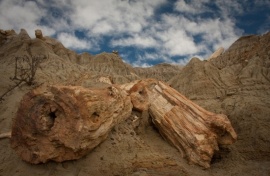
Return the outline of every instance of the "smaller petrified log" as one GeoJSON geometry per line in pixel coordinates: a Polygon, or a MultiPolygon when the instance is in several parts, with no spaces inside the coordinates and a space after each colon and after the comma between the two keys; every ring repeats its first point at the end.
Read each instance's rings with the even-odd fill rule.
{"type": "Polygon", "coordinates": [[[191,101],[169,86],[162,82],[150,79],[137,82],[126,84],[121,87],[129,92],[134,106],[137,110],[144,111],[148,109],[153,122],[158,129],[162,136],[178,149],[181,152],[182,156],[187,158],[189,162],[197,164],[206,168],[210,167],[211,160],[215,152],[219,150],[219,144],[231,144],[236,141],[237,136],[230,122],[226,116],[222,114],[217,114],[207,111],[191,101]]]}
{"type": "Polygon", "coordinates": [[[127,118],[131,114],[132,106],[130,99],[126,92],[114,86],[104,89],[87,89],[76,86],[53,86],[46,90],[36,89],[26,94],[21,101],[12,127],[11,146],[22,159],[28,162],[36,164],[39,163],[44,163],[50,160],[61,162],[67,160],[71,160],[80,158],[106,139],[108,133],[115,124],[127,118]]]}

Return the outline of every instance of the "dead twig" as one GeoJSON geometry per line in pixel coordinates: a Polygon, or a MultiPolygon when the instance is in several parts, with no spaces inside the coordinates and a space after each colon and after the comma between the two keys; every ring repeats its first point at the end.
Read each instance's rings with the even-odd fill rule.
{"type": "Polygon", "coordinates": [[[47,57],[43,55],[33,56],[29,55],[25,55],[21,57],[15,57],[15,61],[14,76],[11,78],[10,79],[15,82],[15,85],[12,86],[5,92],[0,96],[0,102],[4,100],[4,96],[6,96],[6,95],[17,87],[21,85],[19,84],[25,83],[29,86],[31,86],[35,84],[35,77],[37,69],[40,68],[40,63],[47,57]]]}
{"type": "Polygon", "coordinates": [[[35,77],[37,69],[39,68],[39,64],[47,57],[43,55],[35,56],[24,55],[23,57],[15,57],[15,66],[14,77],[11,79],[21,81],[26,83],[30,86],[34,84],[35,77]]]}
{"type": "Polygon", "coordinates": [[[23,81],[19,81],[21,82],[17,82],[14,86],[11,86],[6,92],[2,94],[0,98],[0,102],[4,100],[4,98],[2,98],[14,89],[20,85],[23,81]]]}

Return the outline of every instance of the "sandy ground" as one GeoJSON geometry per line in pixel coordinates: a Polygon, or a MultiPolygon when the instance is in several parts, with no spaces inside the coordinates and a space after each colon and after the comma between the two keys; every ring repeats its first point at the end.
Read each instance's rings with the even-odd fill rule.
{"type": "MultiPolygon", "coordinates": [[[[158,175],[173,176],[200,175],[204,176],[213,175],[227,175],[240,176],[244,175],[265,176],[270,175],[270,160],[246,160],[241,153],[239,153],[237,147],[241,140],[239,140],[234,144],[228,148],[222,149],[219,155],[213,161],[210,169],[204,169],[198,166],[188,164],[186,160],[182,158],[179,152],[162,138],[152,124],[147,121],[146,117],[134,112],[130,118],[118,125],[112,130],[107,139],[86,156],[78,160],[72,161],[67,161],[62,163],[50,162],[45,164],[33,165],[22,161],[10,147],[10,143],[9,139],[0,139],[0,175],[3,176],[36,176],[40,175],[45,176],[56,176],[60,175],[71,176],[86,176],[93,175],[97,176],[101,175],[106,176],[123,176],[127,175],[138,176],[154,176],[158,175]],[[140,116],[139,121],[135,124],[132,122],[135,115],[140,116]]],[[[33,88],[25,85],[16,88],[5,97],[5,100],[0,103],[0,133],[2,133],[10,131],[13,119],[16,113],[20,100],[24,94],[33,88]]],[[[0,69],[1,80],[0,87],[0,94],[4,93],[13,82],[8,79],[12,73],[12,68],[4,68],[3,65],[0,69]]]]}
{"type": "Polygon", "coordinates": [[[45,164],[33,165],[27,163],[21,160],[10,147],[9,143],[9,139],[3,139],[0,143],[1,148],[0,169],[0,175],[12,175],[16,176],[31,175],[46,175],[50,176],[55,175],[81,176],[92,175],[110,175],[114,176],[121,175],[154,175],[171,175],[175,176],[182,175],[245,175],[264,175],[266,176],[270,174],[270,162],[266,162],[246,161],[240,158],[234,156],[234,151],[224,154],[220,160],[216,160],[212,165],[210,169],[202,169],[201,167],[190,165],[181,157],[179,152],[165,141],[161,137],[158,133],[152,126],[147,126],[143,134],[136,134],[136,131],[126,128],[129,127],[125,121],[113,130],[106,141],[101,144],[86,156],[76,161],[69,161],[61,163],[50,162],[45,164]]]}
{"type": "MultiPolygon", "coordinates": [[[[216,158],[213,162],[210,169],[204,169],[198,166],[188,164],[186,160],[182,158],[179,152],[162,138],[154,127],[143,119],[136,124],[131,123],[135,115],[134,113],[130,118],[115,127],[109,135],[107,139],[86,156],[78,160],[72,161],[67,161],[62,163],[50,162],[45,164],[33,165],[22,161],[10,147],[9,139],[4,139],[0,140],[0,175],[6,176],[10,175],[17,176],[31,175],[35,176],[40,175],[56,176],[60,175],[75,176],[98,175],[118,176],[127,175],[137,176],[144,175],[169,175],[173,176],[186,175],[242,175],[256,175],[265,176],[270,175],[270,161],[245,161],[238,152],[234,145],[227,149],[221,151],[221,158],[216,158]]],[[[23,89],[12,92],[5,101],[0,104],[1,114],[1,118],[0,122],[1,132],[9,131],[13,116],[15,115],[17,105],[19,101],[18,97],[23,95],[26,90],[23,89]]]]}

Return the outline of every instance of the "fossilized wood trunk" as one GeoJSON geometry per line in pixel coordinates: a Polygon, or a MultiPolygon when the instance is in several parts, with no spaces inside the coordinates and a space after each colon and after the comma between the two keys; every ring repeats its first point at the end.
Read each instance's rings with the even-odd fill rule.
{"type": "Polygon", "coordinates": [[[61,161],[77,159],[83,156],[99,144],[106,138],[108,133],[115,124],[125,119],[131,114],[132,106],[130,99],[126,92],[114,86],[104,89],[86,89],[81,87],[63,86],[53,86],[45,90],[35,90],[28,93],[23,97],[18,110],[12,127],[11,142],[11,146],[22,159],[28,162],[36,164],[39,163],[44,163],[50,160],[61,162],[61,161]]]}
{"type": "Polygon", "coordinates": [[[187,158],[190,163],[197,164],[206,168],[210,167],[211,160],[215,152],[219,150],[219,144],[231,144],[236,141],[237,136],[230,122],[226,116],[222,114],[217,114],[207,111],[191,101],[169,86],[162,82],[150,79],[147,80],[139,81],[128,84],[122,85],[122,88],[129,92],[131,97],[131,100],[135,109],[142,111],[148,110],[153,122],[158,129],[162,136],[178,149],[181,152],[182,156],[187,158]]]}
{"type": "Polygon", "coordinates": [[[100,143],[106,138],[108,133],[115,124],[125,119],[131,114],[132,108],[142,112],[149,112],[153,122],[163,137],[173,145],[181,152],[182,156],[187,158],[190,162],[208,168],[215,152],[219,150],[219,145],[224,145],[231,144],[236,140],[237,136],[228,119],[225,115],[212,113],[200,107],[163,82],[151,79],[141,80],[119,86],[114,86],[104,89],[86,89],[81,87],[71,86],[53,86],[45,90],[37,89],[26,94],[21,102],[15,119],[13,124],[11,138],[11,145],[20,156],[24,160],[31,163],[42,163],[52,160],[60,162],[67,160],[78,159],[86,154],[100,143]]]}

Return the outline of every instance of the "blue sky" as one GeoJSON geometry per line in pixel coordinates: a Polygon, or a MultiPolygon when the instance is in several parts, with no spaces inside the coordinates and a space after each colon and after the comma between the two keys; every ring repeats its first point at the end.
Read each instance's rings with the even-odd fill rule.
{"type": "Polygon", "coordinates": [[[22,28],[26,29],[31,37],[34,37],[34,33],[35,29],[42,29],[43,35],[53,37],[59,40],[67,47],[79,53],[86,52],[93,54],[118,50],[124,61],[134,66],[149,66],[164,62],[176,64],[185,64],[194,56],[203,59],[207,59],[213,51],[220,47],[228,48],[236,39],[243,35],[266,33],[270,28],[270,0],[198,0],[34,0],[0,0],[0,28],[5,30],[10,29],[14,29],[17,33],[22,28]]]}

